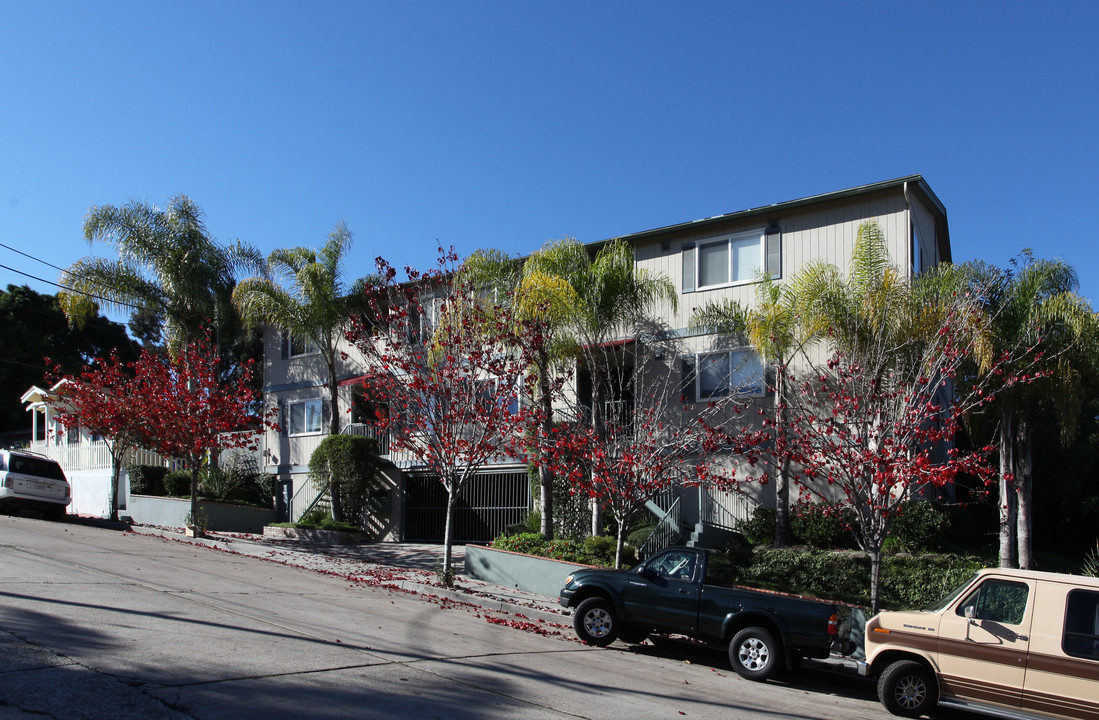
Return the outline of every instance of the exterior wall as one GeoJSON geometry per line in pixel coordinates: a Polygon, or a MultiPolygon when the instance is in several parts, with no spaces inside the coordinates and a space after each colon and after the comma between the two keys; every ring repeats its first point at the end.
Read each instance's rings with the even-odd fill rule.
{"type": "MultiPolygon", "coordinates": [[[[846,273],[861,223],[875,219],[883,231],[892,262],[901,269],[913,273],[913,232],[920,237],[921,268],[929,267],[950,257],[944,212],[918,175],[908,178],[730,215],[628,236],[638,269],[671,279],[677,291],[678,305],[674,310],[668,302],[653,310],[653,330],[662,331],[675,345],[674,355],[731,349],[728,338],[688,333],[687,328],[693,310],[711,301],[735,300],[748,307],[755,305],[758,283],[752,281],[705,290],[684,292],[682,248],[686,244],[745,231],[776,228],[780,233],[779,281],[787,281],[810,262],[827,262],[846,273]]],[[[265,396],[268,407],[282,407],[285,402],[315,397],[327,401],[326,370],[319,354],[282,358],[281,334],[269,328],[265,335],[265,396]]],[[[327,413],[320,433],[295,437],[269,430],[265,437],[265,470],[293,482],[297,509],[306,506],[316,494],[306,476],[309,457],[327,432],[327,413]]],[[[750,483],[745,496],[717,493],[710,500],[694,498],[683,504],[701,519],[711,515],[725,519],[742,516],[756,504],[775,504],[774,484],[750,483]]],[[[416,464],[415,458],[386,455],[394,464],[386,478],[391,495],[391,517],[374,530],[376,536],[401,537],[400,519],[403,515],[403,470],[416,464]]],[[[347,355],[339,360],[337,381],[350,381],[367,373],[364,361],[357,349],[345,342],[340,349],[347,355]]],[[[342,427],[348,425],[353,389],[348,385],[340,387],[338,407],[326,411],[340,413],[342,427]]],[[[769,407],[770,395],[752,400],[769,407]]],[[[690,412],[690,407],[681,407],[679,412],[690,412]]],[[[748,468],[738,467],[741,477],[748,468]]],[[[741,461],[729,458],[731,466],[741,461]]]]}

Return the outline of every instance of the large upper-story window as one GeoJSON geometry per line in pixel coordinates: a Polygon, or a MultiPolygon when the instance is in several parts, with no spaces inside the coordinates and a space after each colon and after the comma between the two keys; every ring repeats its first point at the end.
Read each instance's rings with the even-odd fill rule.
{"type": "Polygon", "coordinates": [[[318,398],[299,401],[291,401],[287,405],[289,435],[320,434],[322,426],[322,400],[318,398]]]}
{"type": "Polygon", "coordinates": [[[732,394],[743,396],[762,396],[766,390],[765,369],[758,353],[749,348],[732,350],[694,355],[684,358],[685,396],[689,402],[702,402],[728,396],[732,394]]]}
{"type": "Polygon", "coordinates": [[[688,243],[682,247],[683,292],[691,292],[752,282],[758,280],[762,271],[772,277],[779,277],[781,273],[781,235],[777,226],[752,230],[688,243]]]}
{"type": "Polygon", "coordinates": [[[755,232],[736,235],[716,241],[698,245],[698,287],[702,288],[755,280],[762,266],[763,256],[763,232],[755,232]]]}
{"type": "Polygon", "coordinates": [[[286,332],[282,336],[282,358],[286,359],[306,355],[315,354],[319,352],[319,348],[313,340],[307,337],[286,332]]]}

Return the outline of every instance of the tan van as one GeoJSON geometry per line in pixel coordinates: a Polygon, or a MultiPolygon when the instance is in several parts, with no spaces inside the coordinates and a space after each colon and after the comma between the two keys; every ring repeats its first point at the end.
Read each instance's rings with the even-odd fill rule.
{"type": "Polygon", "coordinates": [[[1009,569],[984,569],[932,608],[916,612],[881,612],[866,623],[866,659],[859,667],[860,674],[878,676],[878,698],[891,713],[913,718],[933,711],[937,704],[1011,718],[1067,718],[1099,720],[1099,578],[1009,569]]]}

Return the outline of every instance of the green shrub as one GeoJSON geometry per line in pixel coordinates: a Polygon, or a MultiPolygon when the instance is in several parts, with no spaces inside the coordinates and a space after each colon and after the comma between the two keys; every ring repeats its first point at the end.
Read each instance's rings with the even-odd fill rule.
{"type": "Polygon", "coordinates": [[[378,444],[376,439],[352,435],[329,435],[322,440],[311,456],[309,465],[311,478],[320,488],[331,484],[330,491],[338,494],[343,515],[341,520],[360,527],[366,527],[370,511],[371,497],[381,489],[378,444]]]}
{"type": "Polygon", "coordinates": [[[168,472],[168,468],[162,466],[142,465],[132,465],[127,468],[131,493],[136,494],[154,496],[161,496],[165,495],[164,478],[168,472]]]}
{"type": "Polygon", "coordinates": [[[943,550],[943,540],[949,536],[950,520],[947,514],[931,502],[912,500],[902,504],[900,511],[893,522],[890,535],[903,550],[909,552],[934,551],[943,550]]]}
{"type": "Polygon", "coordinates": [[[851,532],[851,527],[855,520],[853,513],[839,504],[809,503],[794,507],[791,516],[791,532],[797,544],[803,544],[820,549],[849,549],[855,547],[851,532]]]}
{"type": "Polygon", "coordinates": [[[239,495],[242,487],[242,476],[232,470],[209,470],[200,484],[200,492],[205,499],[221,502],[240,499],[239,495]]]}
{"type": "Polygon", "coordinates": [[[745,539],[753,545],[769,545],[774,542],[777,526],[777,511],[775,507],[758,506],[747,519],[740,521],[735,528],[745,539]]]}
{"type": "Polygon", "coordinates": [[[191,489],[191,470],[174,470],[165,474],[163,478],[163,484],[166,496],[175,497],[189,496],[191,489]]]}
{"type": "MultiPolygon", "coordinates": [[[[492,542],[491,547],[503,550],[582,564],[613,567],[616,539],[607,536],[589,537],[582,540],[566,539],[556,539],[548,541],[539,533],[519,533],[511,535],[501,535],[492,542]]],[[[623,551],[623,567],[636,563],[635,549],[627,545],[623,551]]]]}
{"type": "MultiPolygon", "coordinates": [[[[738,582],[744,585],[842,601],[862,605],[869,605],[870,577],[870,559],[864,553],[790,549],[756,549],[748,559],[735,558],[738,568],[738,582]]],[[[886,609],[912,609],[925,607],[935,602],[985,564],[974,558],[951,555],[914,557],[888,557],[883,559],[880,593],[881,606],[886,609]]]]}
{"type": "Polygon", "coordinates": [[[658,523],[653,522],[640,525],[634,528],[628,535],[626,540],[627,544],[636,548],[641,546],[649,537],[656,528],[658,523]]]}

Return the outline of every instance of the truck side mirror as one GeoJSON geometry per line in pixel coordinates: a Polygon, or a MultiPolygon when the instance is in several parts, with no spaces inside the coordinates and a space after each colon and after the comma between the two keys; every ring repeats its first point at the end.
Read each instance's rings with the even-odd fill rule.
{"type": "Polygon", "coordinates": [[[971,623],[975,622],[976,613],[975,606],[969,605],[964,608],[964,614],[968,621],[971,623]]]}

